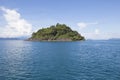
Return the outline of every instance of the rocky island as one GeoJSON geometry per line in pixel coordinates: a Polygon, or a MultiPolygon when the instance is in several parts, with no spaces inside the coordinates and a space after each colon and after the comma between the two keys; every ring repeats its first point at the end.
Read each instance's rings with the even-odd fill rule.
{"type": "Polygon", "coordinates": [[[37,32],[33,32],[32,35],[28,40],[29,41],[78,41],[85,40],[85,39],[82,35],[81,37],[81,33],[80,35],[77,31],[73,31],[71,28],[64,24],[60,24],[58,23],[55,25],[53,25],[47,28],[43,28],[38,30],[37,32]]]}

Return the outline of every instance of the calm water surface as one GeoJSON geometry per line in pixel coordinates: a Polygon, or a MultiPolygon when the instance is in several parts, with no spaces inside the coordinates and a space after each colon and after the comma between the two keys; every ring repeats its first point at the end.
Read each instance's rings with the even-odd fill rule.
{"type": "Polygon", "coordinates": [[[0,40],[0,80],[120,80],[120,41],[92,41],[74,42],[32,42],[16,40],[0,40]]]}

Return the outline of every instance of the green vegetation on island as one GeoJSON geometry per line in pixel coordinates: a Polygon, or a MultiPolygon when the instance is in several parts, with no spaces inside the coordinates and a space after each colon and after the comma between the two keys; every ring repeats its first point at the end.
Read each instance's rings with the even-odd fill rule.
{"type": "Polygon", "coordinates": [[[64,24],[60,24],[58,23],[55,25],[53,25],[47,28],[43,28],[37,31],[38,32],[33,32],[32,35],[32,37],[27,40],[34,41],[77,41],[84,40],[86,39],[82,36],[76,31],[74,31],[69,27],[64,24]]]}

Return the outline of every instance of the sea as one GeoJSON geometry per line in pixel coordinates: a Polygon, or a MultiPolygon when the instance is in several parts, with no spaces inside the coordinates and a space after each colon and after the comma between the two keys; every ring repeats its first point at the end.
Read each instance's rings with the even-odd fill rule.
{"type": "Polygon", "coordinates": [[[120,40],[90,40],[83,41],[63,42],[36,42],[20,40],[0,40],[0,80],[120,80],[120,40]]]}

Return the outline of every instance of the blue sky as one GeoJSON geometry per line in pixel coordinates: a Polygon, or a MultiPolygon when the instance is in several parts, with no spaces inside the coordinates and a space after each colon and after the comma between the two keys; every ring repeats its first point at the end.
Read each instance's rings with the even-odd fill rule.
{"type": "MultiPolygon", "coordinates": [[[[120,0],[0,0],[0,7],[2,7],[2,10],[0,10],[0,33],[1,33],[0,37],[6,36],[7,37],[15,37],[19,36],[28,35],[30,34],[30,31],[24,31],[25,29],[30,30],[31,30],[31,32],[35,31],[43,27],[47,27],[50,25],[52,25],[58,23],[62,23],[66,24],[72,28],[72,29],[76,30],[88,39],[103,39],[116,38],[120,38],[120,0]],[[30,28],[26,28],[26,26],[21,26],[22,30],[21,31],[14,25],[11,23],[16,23],[7,19],[9,18],[4,16],[10,16],[10,12],[5,12],[8,10],[12,11],[13,9],[16,13],[14,14],[20,14],[20,18],[14,20],[18,20],[18,24],[19,23],[26,25],[30,28]],[[9,26],[9,30],[8,27],[5,26],[9,26]],[[12,30],[13,28],[14,26],[14,30],[12,30]],[[9,35],[7,34],[11,34],[11,36],[9,35]],[[3,30],[6,29],[7,31],[3,30]],[[12,29],[11,27],[12,24],[12,29]],[[12,32],[15,31],[14,33],[12,32]],[[3,9],[4,7],[4,11],[3,9]]],[[[20,26],[19,24],[18,28],[20,26]]]]}

